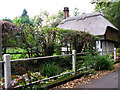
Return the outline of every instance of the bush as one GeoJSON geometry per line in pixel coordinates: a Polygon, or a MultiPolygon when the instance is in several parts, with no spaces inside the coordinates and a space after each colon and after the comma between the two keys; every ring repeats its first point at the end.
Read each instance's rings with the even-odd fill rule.
{"type": "Polygon", "coordinates": [[[98,54],[96,55],[89,55],[84,58],[85,60],[84,64],[82,65],[87,66],[92,66],[92,68],[94,68],[96,70],[112,70],[113,68],[113,64],[111,60],[106,56],[102,56],[98,54]]]}
{"type": "Polygon", "coordinates": [[[43,65],[42,74],[42,75],[50,77],[50,76],[54,76],[58,74],[60,74],[61,70],[61,69],[58,65],[57,66],[55,62],[51,62],[53,63],[47,63],[43,65]]]}
{"type": "Polygon", "coordinates": [[[111,60],[109,60],[109,59],[107,56],[103,56],[97,55],[95,65],[93,66],[95,70],[112,70],[113,68],[113,64],[111,60]]]}

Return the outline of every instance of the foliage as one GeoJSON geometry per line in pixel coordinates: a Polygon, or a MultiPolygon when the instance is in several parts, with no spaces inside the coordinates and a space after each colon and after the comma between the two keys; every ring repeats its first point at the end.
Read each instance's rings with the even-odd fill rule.
{"type": "Polygon", "coordinates": [[[29,15],[27,15],[27,11],[28,10],[24,9],[22,15],[21,14],[22,17],[27,16],[29,15]]]}
{"type": "Polygon", "coordinates": [[[68,33],[69,35],[66,35],[66,38],[70,38],[70,42],[68,41],[66,42],[71,43],[72,43],[73,47],[73,49],[75,49],[77,53],[78,53],[82,51],[82,48],[85,52],[87,49],[92,50],[94,45],[95,40],[96,40],[94,36],[88,33],[80,31],[70,31],[66,33],[67,34],[68,33]],[[68,37],[69,36],[71,37],[68,37]]]}
{"type": "Polygon", "coordinates": [[[80,69],[82,67],[83,61],[84,60],[80,60],[80,59],[76,61],[76,69],[80,69]]]}
{"type": "MultiPolygon", "coordinates": [[[[88,49],[92,49],[92,47],[90,46],[92,46],[95,39],[96,38],[88,33],[80,31],[68,30],[61,29],[57,28],[52,28],[45,26],[47,27],[42,27],[38,26],[34,27],[26,24],[18,23],[19,22],[15,23],[16,25],[21,31],[16,37],[16,42],[18,42],[17,45],[21,48],[25,49],[29,55],[29,57],[42,56],[48,56],[53,55],[54,51],[55,50],[61,50],[56,48],[58,48],[59,45],[59,47],[63,46],[63,43],[68,43],[72,44],[73,48],[74,49],[78,51],[76,52],[81,52],[82,49],[86,49],[87,47],[91,47],[88,49]],[[35,52],[35,54],[31,53],[34,52],[35,52]]],[[[59,51],[55,51],[57,52],[59,51]]]]}
{"type": "Polygon", "coordinates": [[[94,65],[95,70],[112,70],[113,68],[113,63],[107,58],[109,57],[103,56],[98,55],[97,58],[97,60],[95,66],[94,65]]]}
{"type": "Polygon", "coordinates": [[[41,15],[35,15],[33,19],[32,20],[33,23],[34,21],[33,25],[36,26],[42,26],[43,19],[42,19],[41,15]]]}
{"type": "Polygon", "coordinates": [[[41,10],[39,16],[38,14],[38,19],[36,19],[38,23],[41,23],[38,25],[49,25],[49,15],[50,13],[46,10],[41,10]]]}
{"type": "Polygon", "coordinates": [[[43,28],[37,27],[35,28],[31,26],[29,26],[25,24],[19,24],[18,27],[21,27],[21,31],[18,36],[17,38],[17,42],[19,42],[18,45],[19,47],[25,49],[28,53],[30,58],[31,56],[32,58],[33,54],[32,52],[35,52],[35,56],[40,56],[42,53],[42,56],[51,55],[53,54],[54,47],[56,34],[55,29],[45,27],[43,28]]]}
{"type": "Polygon", "coordinates": [[[3,53],[6,53],[6,48],[9,46],[16,45],[15,38],[14,38],[16,33],[19,31],[18,28],[15,28],[17,27],[10,22],[6,21],[0,21],[1,24],[2,22],[2,45],[3,53]]]}
{"type": "MultiPolygon", "coordinates": [[[[31,81],[32,82],[45,79],[48,77],[42,76],[40,72],[34,72],[36,73],[30,72],[29,73],[29,78],[27,73],[20,76],[18,75],[11,75],[11,81],[12,79],[11,83],[11,87],[17,87],[15,86],[25,85],[29,83],[30,83],[30,79],[31,81]]],[[[37,87],[41,88],[41,85],[53,82],[54,81],[56,80],[53,79],[51,80],[44,81],[40,81],[40,82],[37,86],[37,82],[36,84],[31,87],[33,88],[33,86],[36,90],[37,87]]],[[[57,80],[61,79],[62,78],[70,77],[72,74],[72,73],[68,74],[66,74],[57,78],[57,80]]],[[[2,87],[3,89],[5,87],[4,82],[4,78],[2,78],[0,84],[2,87]]],[[[61,73],[60,75],[68,72],[72,72],[70,71],[72,70],[68,70],[66,71],[61,73]]],[[[28,86],[27,88],[30,87],[32,86],[28,86]]]]}
{"type": "Polygon", "coordinates": [[[58,66],[57,66],[55,62],[51,62],[53,63],[47,63],[43,65],[42,73],[40,73],[44,76],[49,76],[47,77],[54,76],[60,74],[61,70],[62,69],[58,66]]]}
{"type": "Polygon", "coordinates": [[[28,58],[28,55],[26,50],[16,47],[10,47],[6,49],[6,53],[22,53],[20,54],[11,54],[10,56],[10,60],[20,59],[24,58],[28,58]],[[25,53],[26,53],[26,54],[25,55],[25,53]]]}
{"type": "MultiPolygon", "coordinates": [[[[120,30],[120,1],[116,2],[118,1],[111,0],[111,2],[108,0],[105,2],[102,0],[93,0],[95,1],[90,3],[95,4],[95,11],[100,12],[114,25],[120,30]]],[[[120,46],[120,42],[119,40],[116,44],[115,42],[115,47],[119,47],[120,46]]]]}
{"type": "Polygon", "coordinates": [[[50,26],[54,28],[54,27],[58,26],[60,22],[64,19],[64,15],[63,11],[59,10],[59,12],[55,15],[50,16],[49,18],[50,22],[50,26]]]}
{"type": "Polygon", "coordinates": [[[91,55],[87,55],[84,59],[85,59],[84,66],[88,67],[89,66],[90,66],[96,70],[112,70],[113,68],[113,62],[106,56],[102,56],[98,54],[96,55],[89,54],[91,55]]]}
{"type": "Polygon", "coordinates": [[[103,2],[103,0],[98,0],[100,1],[96,0],[98,1],[94,0],[95,1],[90,3],[95,4],[95,11],[103,13],[106,18],[111,22],[119,29],[120,29],[120,21],[119,23],[120,19],[120,12],[119,14],[120,10],[120,1],[118,2],[108,2],[110,1],[103,2]]]}
{"type": "Polygon", "coordinates": [[[73,12],[74,16],[76,16],[80,14],[79,9],[78,8],[74,8],[73,12]]]}
{"type": "Polygon", "coordinates": [[[58,59],[57,62],[59,62],[59,64],[62,68],[63,67],[71,69],[72,63],[72,57],[70,56],[63,56],[63,57],[58,59]]]}
{"type": "MultiPolygon", "coordinates": [[[[60,47],[63,46],[63,43],[70,43],[73,48],[74,49],[78,51],[76,52],[81,52],[82,49],[84,49],[84,50],[90,46],[90,45],[94,45],[92,44],[94,41],[94,36],[90,35],[89,33],[77,31],[70,30],[66,30],[57,28],[51,28],[47,26],[42,27],[43,18],[47,20],[44,22],[48,23],[48,22],[50,23],[45,25],[51,25],[51,27],[56,27],[63,18],[64,18],[63,13],[62,11],[59,11],[57,15],[51,16],[49,19],[49,13],[46,11],[40,12],[42,13],[38,16],[34,17],[34,19],[30,20],[28,15],[26,9],[24,9],[22,14],[20,18],[15,18],[13,21],[14,25],[18,28],[19,28],[19,32],[16,32],[14,35],[9,33],[6,33],[2,36],[6,39],[3,40],[4,47],[6,47],[8,41],[8,44],[13,45],[13,44],[10,43],[14,43],[15,46],[16,44],[19,48],[23,49],[28,52],[29,57],[44,56],[49,56],[54,54],[55,53],[61,53],[61,51],[60,47]],[[31,23],[34,22],[34,24],[31,23]],[[7,36],[8,38],[5,37],[7,36]],[[34,51],[34,55],[33,53],[34,51]],[[10,39],[11,38],[13,39],[10,39]],[[54,52],[55,51],[57,52],[54,52]]],[[[10,30],[11,30],[11,26],[6,27],[9,29],[10,30]]],[[[15,29],[14,29],[14,30],[18,31],[15,29]]],[[[91,47],[90,47],[91,49],[93,48],[91,47]]],[[[13,32],[12,30],[11,32],[13,32]]],[[[2,33],[4,34],[4,32],[2,33]]],[[[5,49],[4,51],[6,51],[5,49]]]]}
{"type": "MultiPolygon", "coordinates": [[[[21,85],[25,85],[31,82],[30,81],[30,79],[32,83],[33,82],[39,80],[47,78],[43,76],[41,76],[40,72],[34,72],[36,73],[29,72],[30,78],[29,77],[27,73],[22,75],[23,76],[15,75],[11,75],[11,81],[12,79],[11,83],[11,87],[20,86],[21,85]]],[[[0,83],[3,89],[4,87],[4,78],[2,78],[1,81],[1,83],[0,83]]]]}
{"type": "Polygon", "coordinates": [[[6,17],[1,20],[6,21],[7,21],[12,23],[12,20],[8,18],[7,19],[6,17]]]}
{"type": "Polygon", "coordinates": [[[51,16],[47,10],[41,10],[39,15],[33,16],[35,17],[31,20],[34,22],[34,26],[46,26],[44,25],[49,26],[53,28],[55,28],[58,24],[59,26],[59,24],[64,18],[64,14],[60,9],[59,12],[56,14],[52,14],[51,16]]]}
{"type": "Polygon", "coordinates": [[[67,70],[63,72],[59,75],[61,75],[63,76],[58,77],[58,79],[64,78],[72,75],[72,73],[67,74],[64,73],[72,72],[72,70],[67,70]],[[66,75],[63,75],[61,74],[65,74],[66,75]]]}
{"type": "Polygon", "coordinates": [[[28,14],[27,16],[27,11],[28,10],[24,9],[22,14],[20,18],[20,22],[23,23],[30,24],[28,25],[33,25],[32,21],[30,20],[28,14]]]}

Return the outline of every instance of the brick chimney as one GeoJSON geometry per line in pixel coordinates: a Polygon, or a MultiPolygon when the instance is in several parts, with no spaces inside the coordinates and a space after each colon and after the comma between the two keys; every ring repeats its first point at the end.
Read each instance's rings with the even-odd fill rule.
{"type": "Polygon", "coordinates": [[[69,8],[68,7],[64,7],[64,11],[63,9],[64,13],[64,18],[65,20],[68,16],[69,18],[69,8]]]}

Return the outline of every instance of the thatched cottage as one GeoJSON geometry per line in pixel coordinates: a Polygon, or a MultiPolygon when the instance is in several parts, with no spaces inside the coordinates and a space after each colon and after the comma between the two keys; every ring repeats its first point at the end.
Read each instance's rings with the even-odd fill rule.
{"type": "Polygon", "coordinates": [[[98,12],[86,14],[81,15],[72,17],[69,17],[69,9],[70,8],[66,7],[64,9],[64,18],[65,18],[58,26],[58,28],[69,29],[71,30],[84,31],[88,32],[100,38],[98,39],[100,40],[96,41],[96,47],[99,51],[100,49],[107,50],[113,50],[115,42],[117,42],[119,38],[119,30],[110,22],[100,13],[98,12]]]}

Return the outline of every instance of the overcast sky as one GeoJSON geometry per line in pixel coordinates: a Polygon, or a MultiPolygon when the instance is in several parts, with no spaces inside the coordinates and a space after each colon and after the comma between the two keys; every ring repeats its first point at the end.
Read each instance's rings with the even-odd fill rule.
{"type": "Polygon", "coordinates": [[[94,5],[90,4],[90,1],[92,0],[1,0],[0,3],[0,19],[5,18],[5,17],[13,19],[14,17],[19,16],[22,14],[24,7],[28,12],[29,17],[34,17],[32,16],[37,15],[39,14],[41,9],[44,10],[49,10],[47,11],[51,13],[49,14],[56,14],[59,10],[63,10],[64,7],[69,7],[71,17],[73,13],[73,9],[75,8],[79,8],[80,12],[90,13],[94,11],[94,5]]]}

